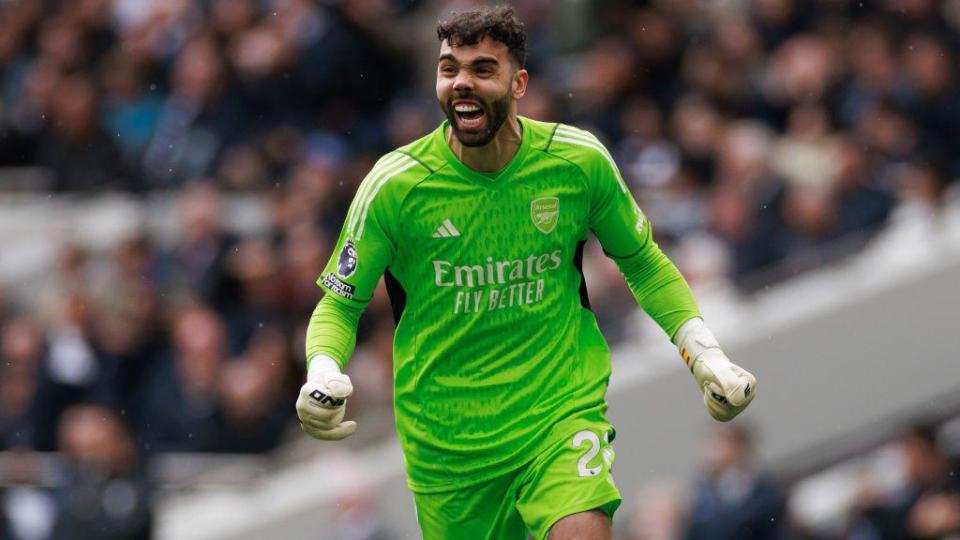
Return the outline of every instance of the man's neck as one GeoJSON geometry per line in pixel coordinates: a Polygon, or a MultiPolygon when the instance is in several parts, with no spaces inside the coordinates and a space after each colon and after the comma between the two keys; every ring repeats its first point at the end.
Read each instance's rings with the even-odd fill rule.
{"type": "Polygon", "coordinates": [[[516,154],[519,149],[522,138],[521,126],[515,114],[511,114],[500,128],[492,140],[487,145],[476,147],[466,147],[455,136],[452,129],[448,128],[446,135],[447,143],[456,157],[469,168],[479,172],[495,172],[504,168],[516,154]]]}

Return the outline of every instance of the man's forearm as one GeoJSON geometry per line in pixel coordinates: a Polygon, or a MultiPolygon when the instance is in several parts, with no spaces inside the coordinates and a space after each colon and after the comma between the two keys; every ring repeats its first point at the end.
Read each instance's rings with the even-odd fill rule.
{"type": "Polygon", "coordinates": [[[614,258],[639,304],[663,329],[678,347],[682,358],[694,376],[709,414],[718,421],[730,421],[746,408],[756,395],[757,380],[751,373],[730,362],[719,346],[717,340],[703,322],[690,289],[680,272],[652,240],[648,233],[645,244],[636,254],[625,258],[614,258]]]}
{"type": "Polygon", "coordinates": [[[333,295],[327,294],[319,301],[310,319],[306,336],[306,358],[308,365],[313,358],[319,355],[324,355],[333,359],[343,368],[351,356],[356,344],[357,327],[362,310],[338,299],[333,295]]]}
{"type": "Polygon", "coordinates": [[[650,317],[654,319],[667,334],[672,339],[679,328],[690,319],[700,316],[694,297],[687,283],[677,268],[660,249],[650,236],[643,247],[635,254],[622,258],[613,257],[638,303],[650,317]]]}

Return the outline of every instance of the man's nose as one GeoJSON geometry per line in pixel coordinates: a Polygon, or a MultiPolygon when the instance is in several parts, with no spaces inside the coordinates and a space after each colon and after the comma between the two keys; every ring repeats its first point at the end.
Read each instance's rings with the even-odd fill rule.
{"type": "Polygon", "coordinates": [[[469,76],[464,74],[459,74],[455,80],[453,86],[453,90],[460,92],[471,91],[473,88],[473,84],[472,80],[469,76]]]}

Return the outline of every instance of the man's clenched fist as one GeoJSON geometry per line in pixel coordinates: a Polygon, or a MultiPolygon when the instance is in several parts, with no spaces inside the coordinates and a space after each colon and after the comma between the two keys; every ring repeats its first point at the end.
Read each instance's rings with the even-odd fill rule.
{"type": "Polygon", "coordinates": [[[731,420],[749,405],[756,395],[757,382],[754,376],[742,368],[730,362],[719,346],[711,331],[706,327],[701,319],[695,318],[685,323],[677,333],[674,339],[686,364],[690,369],[704,398],[704,402],[709,413],[714,419],[724,422],[731,420]]]}
{"type": "Polygon", "coordinates": [[[718,421],[727,422],[739,414],[753,399],[756,394],[756,380],[754,376],[745,370],[730,362],[722,351],[718,349],[710,349],[702,354],[694,361],[693,372],[696,381],[704,396],[704,402],[711,416],[718,421]]]}
{"type": "Polygon", "coordinates": [[[313,438],[324,440],[339,440],[352,435],[358,426],[355,421],[343,421],[346,399],[354,391],[348,376],[340,372],[339,366],[332,358],[317,355],[311,362],[306,383],[301,387],[296,406],[297,413],[304,431],[313,438]]]}

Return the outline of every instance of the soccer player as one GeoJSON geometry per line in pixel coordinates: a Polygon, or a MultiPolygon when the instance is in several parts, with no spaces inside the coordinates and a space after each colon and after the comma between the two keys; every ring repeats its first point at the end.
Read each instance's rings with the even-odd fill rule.
{"type": "Polygon", "coordinates": [[[463,11],[438,26],[437,98],[447,120],[432,133],[382,157],[358,188],[332,257],[318,281],[325,293],[312,316],[307,333],[308,374],[296,407],[305,432],[318,439],[339,440],[355,432],[356,422],[343,420],[345,400],[353,391],[349,378],[341,372],[354,349],[357,323],[380,277],[384,276],[397,324],[394,345],[394,397],[397,429],[423,535],[427,539],[524,539],[529,531],[536,539],[611,538],[611,517],[622,499],[611,477],[614,430],[606,416],[605,394],[611,370],[610,353],[591,310],[581,268],[584,241],[591,230],[622,272],[639,305],[670,335],[696,380],[710,414],[722,422],[733,418],[754,399],[755,378],[728,360],[703,322],[685,280],[654,243],[650,224],[633,199],[609,153],[594,135],[577,128],[518,116],[516,107],[527,86],[525,31],[508,7],[463,11]]]}

